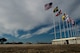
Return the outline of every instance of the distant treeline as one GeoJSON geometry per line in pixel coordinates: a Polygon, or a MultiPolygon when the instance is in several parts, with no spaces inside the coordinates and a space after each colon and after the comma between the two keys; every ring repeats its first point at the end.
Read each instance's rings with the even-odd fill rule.
{"type": "Polygon", "coordinates": [[[37,44],[51,44],[51,42],[47,43],[49,42],[37,42],[37,44]]]}
{"type": "Polygon", "coordinates": [[[6,42],[8,43],[4,43],[7,44],[25,44],[22,42],[6,42]]]}
{"type": "MultiPolygon", "coordinates": [[[[0,44],[33,44],[35,43],[29,42],[24,43],[22,42],[5,42],[8,40],[5,38],[0,38],[0,44]]],[[[38,42],[34,44],[51,44],[51,41],[50,43],[44,42],[38,42]]]]}
{"type": "MultiPolygon", "coordinates": [[[[4,44],[33,44],[35,43],[29,42],[24,43],[22,42],[10,42],[12,43],[7,42],[7,43],[4,44]]],[[[35,44],[50,44],[52,43],[42,42],[38,42],[36,43],[35,44]]]]}

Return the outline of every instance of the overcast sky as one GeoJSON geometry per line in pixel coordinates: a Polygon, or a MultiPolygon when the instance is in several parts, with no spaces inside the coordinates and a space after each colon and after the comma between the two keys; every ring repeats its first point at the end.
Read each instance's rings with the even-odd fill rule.
{"type": "MultiPolygon", "coordinates": [[[[26,41],[28,39],[34,36],[44,34],[44,36],[47,32],[49,35],[48,30],[49,32],[52,28],[53,30],[53,24],[52,24],[55,20],[56,22],[60,20],[58,19],[62,17],[60,16],[56,17],[55,15],[56,14],[52,12],[55,7],[58,6],[60,10],[61,8],[62,12],[62,13],[66,13],[67,14],[72,18],[75,20],[75,19],[79,19],[80,17],[80,0],[0,0],[0,37],[5,37],[10,40],[11,39],[13,38],[13,40],[16,39],[20,40],[24,42],[24,40],[26,41]],[[46,3],[50,3],[48,2],[53,2],[53,7],[50,9],[46,11],[44,10],[44,6],[46,3]],[[7,35],[4,35],[5,34],[7,35]]],[[[50,37],[49,40],[51,40],[50,37]]]]}

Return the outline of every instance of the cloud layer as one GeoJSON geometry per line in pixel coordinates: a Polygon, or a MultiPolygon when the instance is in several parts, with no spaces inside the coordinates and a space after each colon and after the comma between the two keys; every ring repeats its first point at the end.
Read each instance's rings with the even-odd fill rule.
{"type": "MultiPolygon", "coordinates": [[[[0,0],[0,32],[1,36],[3,34],[10,34],[16,37],[20,36],[19,35],[17,32],[19,29],[24,30],[26,31],[31,30],[41,25],[47,24],[51,24],[52,22],[56,21],[56,22],[60,20],[58,19],[62,16],[56,17],[55,16],[55,15],[52,11],[54,7],[58,6],[60,10],[61,8],[62,10],[62,12],[65,13],[65,12],[71,16],[71,17],[75,19],[75,18],[79,18],[80,17],[79,13],[80,14],[79,10],[80,8],[80,0],[70,0],[72,1],[68,0],[59,0],[61,1],[57,0],[52,0],[54,1],[50,0],[52,1],[46,0],[42,1],[44,0],[0,0]],[[49,2],[53,2],[53,8],[52,8],[47,11],[44,10],[44,5],[49,2]]],[[[39,29],[39,30],[35,32],[36,34],[40,34],[45,33],[52,28],[54,27],[50,26],[45,28],[39,29]]],[[[33,34],[29,34],[29,32],[27,35],[23,35],[19,38],[29,37],[27,36],[32,37],[30,36],[35,34],[34,33],[33,34]]]]}

